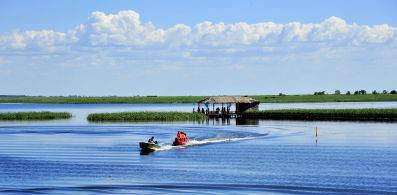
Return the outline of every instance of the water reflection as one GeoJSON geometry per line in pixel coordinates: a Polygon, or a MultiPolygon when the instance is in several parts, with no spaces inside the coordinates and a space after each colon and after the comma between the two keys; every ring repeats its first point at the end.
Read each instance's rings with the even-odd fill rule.
{"type": "Polygon", "coordinates": [[[254,125],[258,126],[259,124],[259,120],[257,119],[247,119],[237,118],[236,121],[236,125],[254,125]]]}
{"type": "Polygon", "coordinates": [[[205,120],[199,121],[141,121],[137,122],[125,121],[126,122],[120,121],[115,122],[109,121],[91,121],[88,123],[97,125],[122,124],[174,124],[186,124],[186,123],[199,125],[216,126],[248,126],[246,125],[254,126],[258,126],[261,120],[259,119],[252,119],[232,118],[210,118],[205,120]]]}
{"type": "Polygon", "coordinates": [[[230,124],[231,119],[229,118],[211,118],[206,120],[207,125],[230,125],[231,123],[230,124]]]}
{"type": "Polygon", "coordinates": [[[212,118],[206,120],[206,124],[209,125],[219,126],[230,125],[243,126],[247,125],[258,126],[260,120],[258,119],[251,119],[233,118],[212,118]]]}

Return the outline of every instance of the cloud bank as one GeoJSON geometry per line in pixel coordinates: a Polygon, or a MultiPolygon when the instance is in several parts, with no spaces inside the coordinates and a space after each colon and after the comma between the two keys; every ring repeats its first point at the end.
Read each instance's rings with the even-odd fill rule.
{"type": "Polygon", "coordinates": [[[142,21],[139,14],[131,10],[127,10],[112,14],[93,12],[85,23],[77,24],[74,28],[61,32],[50,29],[23,31],[0,32],[0,94],[68,95],[72,94],[87,95],[138,95],[147,94],[166,95],[253,94],[302,93],[325,90],[394,89],[396,81],[397,57],[397,28],[387,24],[373,25],[369,26],[347,22],[341,18],[333,16],[316,23],[289,22],[284,24],[271,22],[251,23],[240,22],[236,23],[214,23],[207,21],[192,25],[178,24],[165,28],[160,28],[148,21],[142,21]]]}
{"type": "Polygon", "coordinates": [[[214,23],[207,21],[191,26],[183,24],[177,24],[168,28],[158,28],[150,22],[143,22],[137,12],[130,10],[125,10],[112,15],[101,12],[93,12],[87,22],[65,32],[57,32],[52,30],[20,31],[0,34],[0,51],[12,53],[13,52],[54,52],[65,51],[81,47],[86,49],[101,47],[124,48],[131,48],[139,50],[155,49],[162,50],[180,50],[200,52],[210,49],[221,49],[225,52],[235,51],[244,52],[251,49],[267,52],[277,51],[277,48],[289,50],[304,47],[311,44],[314,48],[321,47],[363,47],[371,45],[383,45],[395,42],[397,35],[397,28],[384,24],[371,26],[348,23],[343,19],[333,16],[319,23],[306,23],[294,22],[283,24],[279,24],[271,22],[266,22],[251,24],[243,22],[229,24],[221,23],[214,23]]]}

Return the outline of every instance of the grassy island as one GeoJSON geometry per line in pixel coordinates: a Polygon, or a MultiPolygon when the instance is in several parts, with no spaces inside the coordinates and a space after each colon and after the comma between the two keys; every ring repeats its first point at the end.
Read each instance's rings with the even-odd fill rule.
{"type": "Polygon", "coordinates": [[[87,118],[88,121],[96,122],[117,121],[131,121],[129,122],[138,121],[197,121],[204,120],[208,117],[207,116],[201,113],[174,112],[122,112],[118,113],[97,113],[89,114],[87,118]]]}
{"type": "Polygon", "coordinates": [[[48,112],[42,111],[44,112],[16,112],[4,113],[0,113],[0,121],[11,120],[45,120],[64,119],[68,119],[72,117],[72,116],[70,113],[66,112],[48,112]]]}
{"type": "Polygon", "coordinates": [[[153,103],[194,103],[205,98],[202,96],[22,96],[20,97],[0,97],[0,103],[41,103],[48,104],[46,103],[57,104],[130,104],[153,103]]]}
{"type": "MultiPolygon", "coordinates": [[[[15,97],[0,97],[0,103],[38,103],[71,104],[115,104],[124,103],[128,104],[151,103],[195,103],[205,98],[205,96],[19,96],[15,97]]],[[[355,102],[378,101],[397,101],[397,94],[368,94],[348,95],[342,94],[338,95],[332,94],[327,94],[323,95],[258,95],[248,96],[260,101],[262,103],[288,103],[311,102],[355,102]]]]}
{"type": "Polygon", "coordinates": [[[243,118],[260,119],[288,120],[325,120],[348,121],[397,121],[397,109],[284,109],[280,110],[271,110],[259,111],[247,112],[243,114],[243,118]]]}
{"type": "Polygon", "coordinates": [[[286,95],[278,96],[274,95],[252,96],[251,97],[258,100],[262,103],[304,103],[325,102],[363,102],[386,101],[397,101],[397,94],[370,94],[350,95],[342,94],[338,95],[332,94],[327,94],[325,95],[286,95]]]}

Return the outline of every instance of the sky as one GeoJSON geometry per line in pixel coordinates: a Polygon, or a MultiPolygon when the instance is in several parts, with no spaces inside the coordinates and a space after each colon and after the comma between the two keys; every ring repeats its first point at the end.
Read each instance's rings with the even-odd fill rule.
{"type": "Polygon", "coordinates": [[[324,1],[304,0],[300,1],[206,0],[131,1],[119,0],[110,1],[44,0],[1,0],[0,5],[0,94],[27,95],[67,95],[100,96],[115,95],[120,96],[143,95],[225,95],[288,94],[306,94],[318,91],[332,92],[336,90],[391,90],[397,88],[397,0],[359,1],[324,1]]]}

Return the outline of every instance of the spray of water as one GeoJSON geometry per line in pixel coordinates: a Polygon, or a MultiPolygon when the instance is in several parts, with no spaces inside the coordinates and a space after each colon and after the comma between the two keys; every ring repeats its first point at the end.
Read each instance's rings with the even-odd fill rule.
{"type": "Polygon", "coordinates": [[[231,142],[243,140],[253,139],[256,137],[252,137],[251,136],[247,137],[243,137],[225,138],[209,138],[200,140],[198,139],[191,138],[189,142],[185,145],[179,146],[173,146],[170,144],[163,144],[159,150],[160,151],[169,150],[174,149],[183,148],[201,145],[211,144],[225,142],[231,142]]]}

